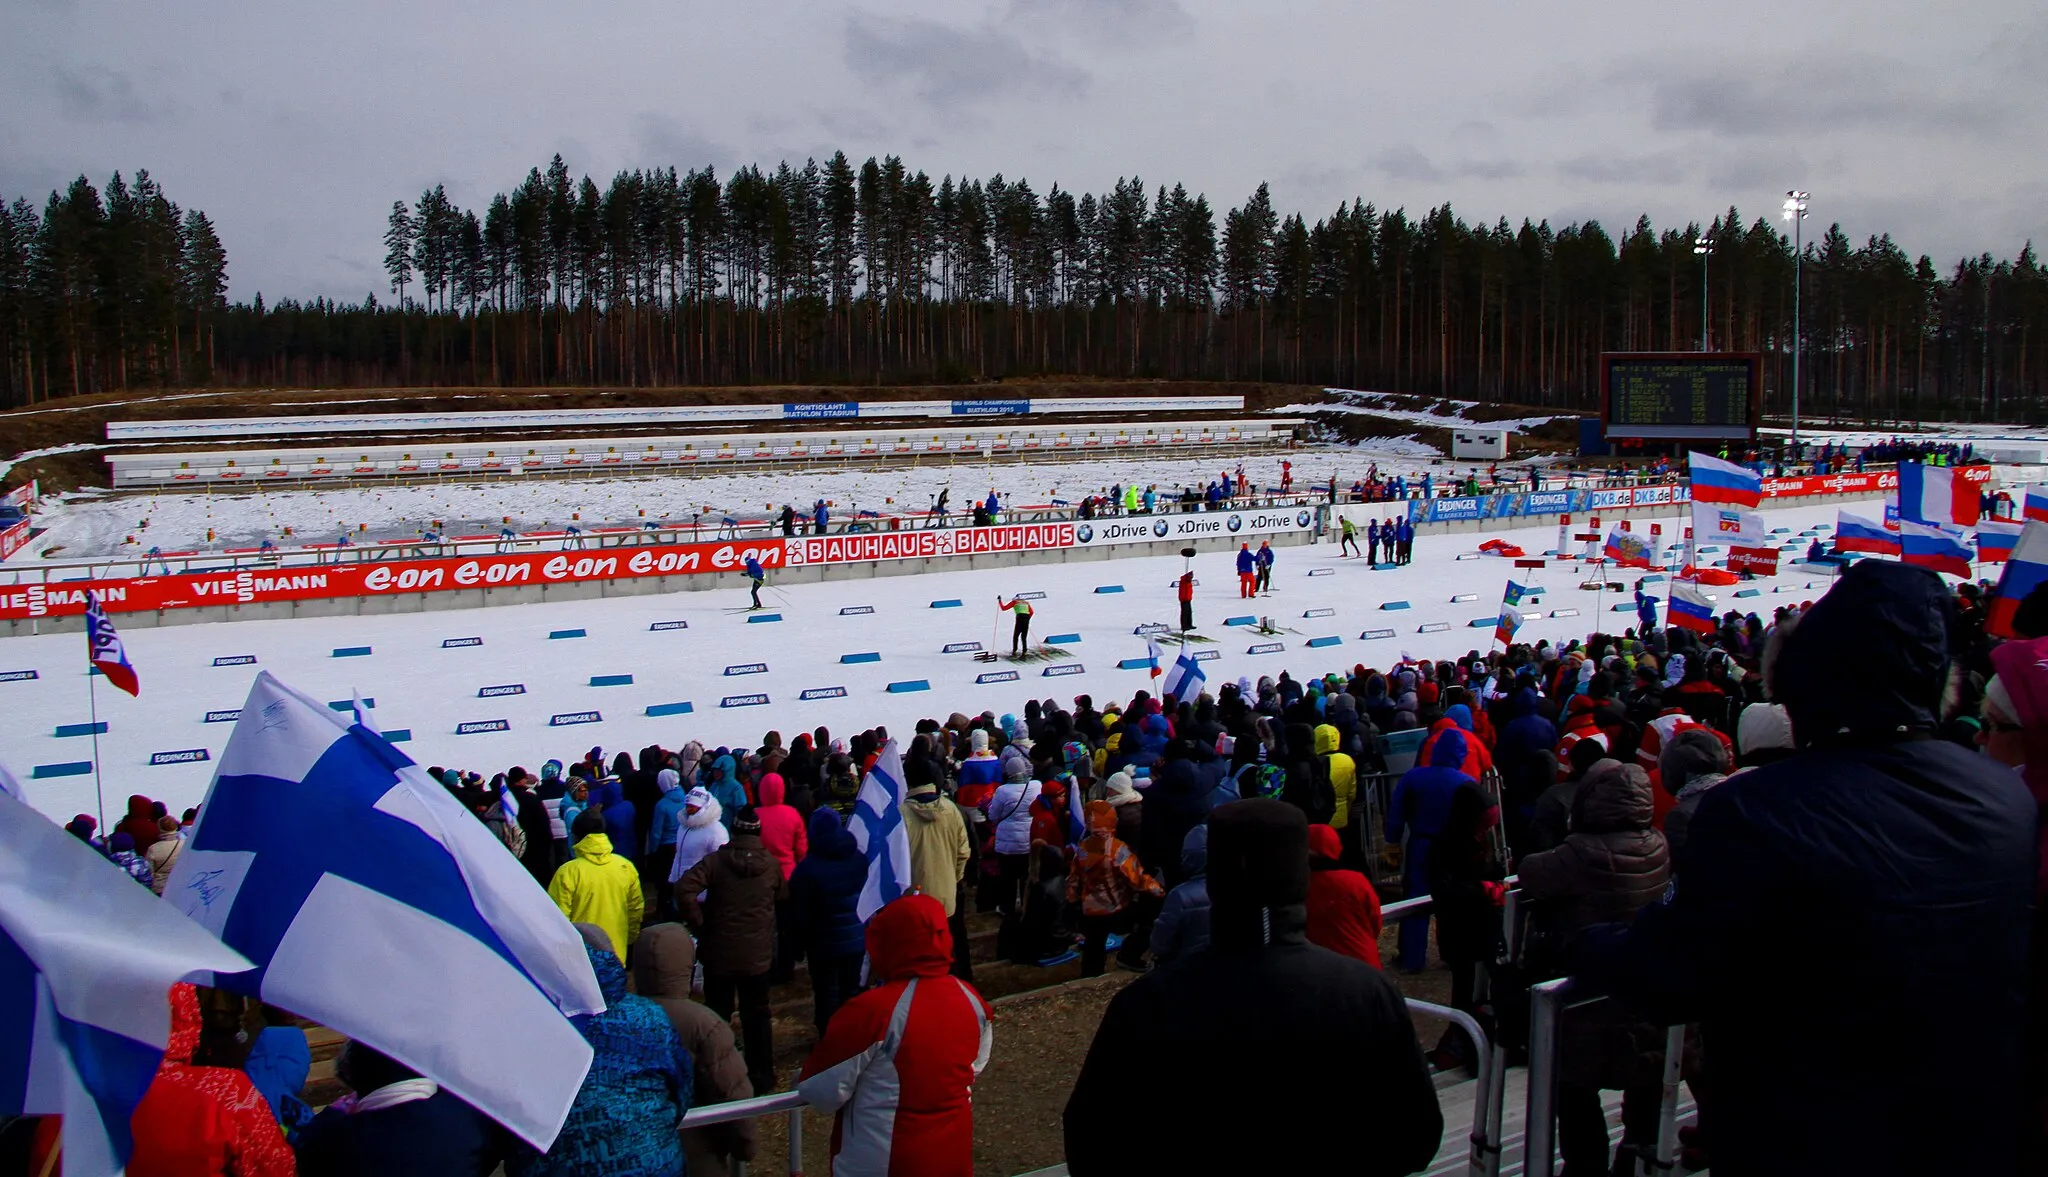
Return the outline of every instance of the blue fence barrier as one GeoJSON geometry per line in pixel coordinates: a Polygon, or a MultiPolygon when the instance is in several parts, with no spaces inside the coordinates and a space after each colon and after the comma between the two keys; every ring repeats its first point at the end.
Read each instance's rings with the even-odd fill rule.
{"type": "Polygon", "coordinates": [[[962,607],[962,601],[957,598],[931,601],[929,607],[934,609],[945,608],[957,608],[962,607]]]}
{"type": "Polygon", "coordinates": [[[593,675],[589,680],[590,687],[607,687],[632,685],[635,677],[631,674],[593,675]]]}
{"type": "Polygon", "coordinates": [[[98,721],[85,723],[60,724],[55,727],[54,734],[56,738],[66,738],[104,734],[108,731],[108,721],[98,721]]]}
{"type": "Polygon", "coordinates": [[[358,646],[356,647],[344,647],[332,649],[332,657],[336,658],[370,656],[374,650],[372,646],[358,646]]]}
{"type": "Polygon", "coordinates": [[[1223,623],[1227,626],[1247,626],[1256,625],[1258,620],[1256,616],[1250,615],[1227,617],[1223,623]]]}
{"type": "Polygon", "coordinates": [[[32,779],[41,779],[89,774],[93,768],[92,761],[81,761],[39,765],[34,766],[31,773],[32,779]]]}
{"type": "Polygon", "coordinates": [[[1122,593],[1125,591],[1124,586],[1120,585],[1095,586],[1094,593],[1099,594],[1122,593]]]}
{"type": "Polygon", "coordinates": [[[843,654],[839,660],[841,664],[877,663],[882,659],[879,652],[856,652],[843,654]]]}
{"type": "Polygon", "coordinates": [[[754,613],[747,616],[747,623],[771,623],[780,622],[784,619],[780,613],[754,613]]]}
{"type": "Polygon", "coordinates": [[[891,694],[921,692],[930,690],[929,680],[919,679],[917,680],[907,680],[889,683],[886,688],[887,693],[891,694]]]}
{"type": "Polygon", "coordinates": [[[1046,644],[1063,645],[1079,643],[1082,639],[1078,633],[1063,633],[1049,636],[1045,640],[1046,644]]]}
{"type": "Polygon", "coordinates": [[[687,701],[648,705],[645,710],[645,716],[650,717],[663,717],[690,714],[694,711],[693,704],[687,701]]]}
{"type": "Polygon", "coordinates": [[[587,637],[586,629],[576,628],[551,631],[549,635],[550,640],[573,639],[578,639],[587,637]]]}
{"type": "Polygon", "coordinates": [[[1312,648],[1321,648],[1343,644],[1340,636],[1331,635],[1309,638],[1307,645],[1312,648]]]}

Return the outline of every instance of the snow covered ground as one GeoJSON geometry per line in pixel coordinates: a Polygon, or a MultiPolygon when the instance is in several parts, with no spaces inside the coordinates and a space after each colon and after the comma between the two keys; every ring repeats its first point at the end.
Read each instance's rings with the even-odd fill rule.
{"type": "MultiPolygon", "coordinates": [[[[687,521],[700,514],[714,530],[723,516],[764,519],[787,502],[804,511],[819,497],[830,502],[835,519],[845,519],[853,509],[923,513],[941,489],[951,488],[950,505],[957,512],[997,487],[1006,502],[1022,505],[1080,498],[1134,480],[1168,491],[1207,484],[1225,469],[1223,459],[1136,457],[1126,454],[1068,463],[974,463],[677,476],[534,480],[510,476],[488,482],[292,491],[256,488],[244,493],[81,494],[46,503],[37,522],[49,529],[5,566],[42,563],[46,551],[57,561],[144,554],[152,546],[181,551],[260,546],[261,541],[330,543],[344,531],[362,540],[413,538],[439,521],[443,535],[496,534],[503,525],[522,531],[559,529],[580,513],[579,526],[636,525],[647,520],[687,521]]],[[[1437,452],[1366,443],[1301,449],[1290,454],[1297,490],[1336,476],[1345,486],[1364,475],[1371,464],[1417,478],[1437,452]]],[[[1282,457],[1262,454],[1243,462],[1254,484],[1278,487],[1282,457]]],[[[1447,463],[1434,467],[1438,480],[1472,465],[1447,463]]]]}
{"type": "MultiPolygon", "coordinates": [[[[378,725],[413,733],[403,748],[420,762],[489,771],[579,755],[594,744],[633,751],[648,743],[757,744],[763,731],[829,727],[838,735],[882,723],[905,735],[917,719],[965,711],[1020,712],[1028,698],[1127,699],[1148,677],[1117,662],[1146,655],[1138,624],[1176,622],[1177,556],[796,585],[770,592],[782,621],[749,623],[742,589],[374,617],[260,621],[132,629],[123,636],[143,686],[138,700],[99,684],[98,717],[110,726],[99,742],[108,812],[118,814],[128,793],[141,792],[179,809],[198,802],[211,775],[210,761],[151,766],[153,753],[223,748],[231,724],[206,721],[207,713],[237,709],[259,668],[324,700],[374,699],[378,725]],[[1039,590],[1035,640],[1075,634],[1071,660],[1019,666],[941,652],[951,642],[1008,649],[993,596],[1039,590]],[[458,736],[457,725],[503,719],[510,730],[458,736]],[[602,721],[551,728],[550,718],[595,711],[602,721]],[[692,713],[649,719],[647,707],[684,702],[692,713]],[[763,705],[721,708],[722,698],[765,694],[763,705]],[[930,691],[889,694],[888,683],[925,680],[930,691]],[[977,675],[1015,670],[1018,680],[978,685],[977,675]],[[801,692],[844,687],[845,697],[801,700],[801,692]],[[594,676],[632,675],[629,685],[590,686],[594,676]],[[880,661],[842,664],[842,655],[870,652],[880,661]],[[343,647],[370,647],[366,656],[333,657],[343,647]]],[[[1422,537],[1412,566],[1377,573],[1331,544],[1279,549],[1273,596],[1240,602],[1230,552],[1198,556],[1196,618],[1216,658],[1203,663],[1209,680],[1395,664],[1403,655],[1450,658],[1487,645],[1507,578],[1546,588],[1520,638],[1562,640],[1634,625],[1634,612],[1612,612],[1617,596],[1579,590],[1582,575],[1568,562],[1519,573],[1504,559],[1457,559],[1491,534],[1422,537]],[[1222,624],[1228,616],[1264,614],[1289,631],[1270,638],[1222,624]],[[1328,635],[1342,644],[1311,650],[1307,640],[1328,635]],[[1392,629],[1392,637],[1361,639],[1372,629],[1392,629]]],[[[56,727],[89,719],[82,637],[60,634],[0,639],[0,673],[36,670],[35,680],[0,681],[0,707],[8,716],[0,759],[24,781],[32,804],[59,820],[96,809],[91,775],[30,779],[32,767],[92,759],[90,736],[55,736],[56,727]]],[[[1722,606],[1757,611],[1818,596],[1828,579],[1801,569],[1759,585],[1761,597],[1736,599],[1733,589],[1709,589],[1722,606]]],[[[1834,506],[1766,512],[1774,525],[1799,530],[1836,519],[1834,506]]],[[[1556,544],[1556,524],[1497,533],[1537,554],[1556,544]]],[[[1679,520],[1664,521],[1667,537],[1681,533],[1679,520]]]]}

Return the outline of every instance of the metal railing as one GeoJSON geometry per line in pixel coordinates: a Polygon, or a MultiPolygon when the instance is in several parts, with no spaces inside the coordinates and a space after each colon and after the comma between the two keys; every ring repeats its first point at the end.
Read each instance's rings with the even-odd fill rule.
{"type": "MultiPolygon", "coordinates": [[[[1535,984],[1530,990],[1531,1012],[1525,1133],[1524,1177],[1553,1177],[1557,1163],[1555,1118],[1563,1014],[1569,1009],[1587,1007],[1609,999],[1602,995],[1582,997],[1574,993],[1572,977],[1563,977],[1535,984]]],[[[1677,1153],[1677,1112],[1686,1026],[1677,1024],[1666,1029],[1660,1108],[1653,1155],[1648,1159],[1649,1175],[1669,1175],[1673,1170],[1677,1153]]]]}
{"type": "MultiPolygon", "coordinates": [[[[681,1124],[681,1130],[700,1129],[722,1124],[786,1113],[788,1124],[788,1151],[787,1172],[793,1177],[801,1177],[803,1170],[803,1113],[809,1105],[796,1090],[694,1108],[686,1114],[681,1124]]],[[[746,1177],[749,1163],[738,1160],[735,1165],[736,1177],[746,1177]]]]}

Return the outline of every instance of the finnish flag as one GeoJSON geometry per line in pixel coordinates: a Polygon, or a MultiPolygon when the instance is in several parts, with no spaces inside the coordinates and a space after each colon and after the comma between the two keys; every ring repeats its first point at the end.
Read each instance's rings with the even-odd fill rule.
{"type": "Polygon", "coordinates": [[[0,1115],[63,1115],[63,1170],[74,1177],[100,1177],[122,1171],[133,1148],[130,1118],[156,1074],[170,1033],[169,987],[180,981],[248,969],[249,961],[157,898],[90,847],[31,809],[11,790],[0,788],[0,1115]]]}
{"type": "Polygon", "coordinates": [[[456,799],[381,736],[265,673],[259,673],[220,760],[190,839],[163,896],[253,962],[254,970],[218,978],[219,986],[288,1008],[387,1054],[451,1091],[541,1151],[556,1137],[591,1063],[592,1049],[568,1018],[606,1008],[578,933],[517,860],[456,799]]]}
{"type": "Polygon", "coordinates": [[[1206,677],[1199,663],[1194,657],[1192,652],[1184,648],[1162,682],[1162,693],[1183,701],[1192,702],[1200,692],[1206,677]]]}
{"type": "Polygon", "coordinates": [[[910,852],[902,805],[905,796],[904,773],[898,741],[892,738],[862,782],[848,828],[867,864],[866,879],[857,902],[857,917],[864,922],[882,907],[903,895],[911,886],[910,852]]]}

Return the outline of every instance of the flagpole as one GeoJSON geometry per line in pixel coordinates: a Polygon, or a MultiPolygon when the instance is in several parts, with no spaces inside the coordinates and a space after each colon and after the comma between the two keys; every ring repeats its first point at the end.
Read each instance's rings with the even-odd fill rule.
{"type": "Polygon", "coordinates": [[[99,747],[98,743],[99,725],[96,712],[96,685],[93,680],[97,675],[97,667],[88,662],[89,728],[91,735],[93,755],[93,766],[96,800],[96,808],[102,837],[109,837],[106,827],[99,747]]]}

